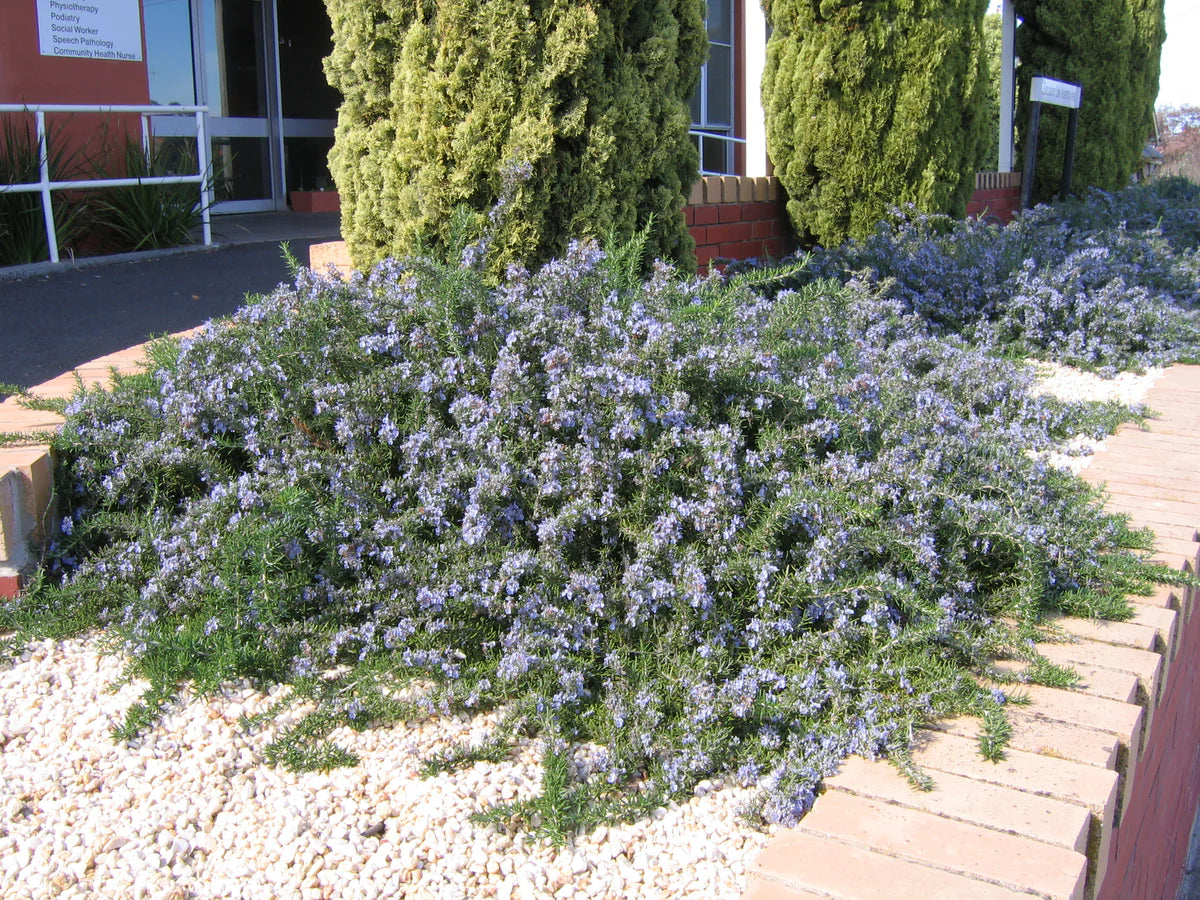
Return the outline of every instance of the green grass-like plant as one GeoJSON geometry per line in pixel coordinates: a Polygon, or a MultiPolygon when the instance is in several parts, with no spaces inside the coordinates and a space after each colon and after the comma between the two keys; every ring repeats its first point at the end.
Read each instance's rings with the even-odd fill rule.
{"type": "MultiPolygon", "coordinates": [[[[114,188],[101,192],[95,202],[96,225],[102,229],[116,250],[133,251],[168,248],[193,243],[192,232],[201,221],[202,207],[196,184],[144,184],[130,187],[114,188]]],[[[144,150],[139,142],[127,138],[122,151],[123,177],[143,178],[196,173],[195,155],[188,152],[179,153],[175,148],[144,150]]]]}
{"type": "MultiPolygon", "coordinates": [[[[44,261],[50,259],[41,194],[34,192],[13,192],[0,189],[0,267],[44,261]]],[[[0,184],[29,184],[39,182],[41,156],[31,114],[0,113],[0,184]]],[[[59,253],[70,253],[89,226],[90,215],[87,197],[77,192],[55,191],[51,199],[59,253]]],[[[86,151],[70,143],[63,126],[50,126],[46,139],[48,168],[52,180],[69,180],[81,176],[87,167],[86,151]]]]}

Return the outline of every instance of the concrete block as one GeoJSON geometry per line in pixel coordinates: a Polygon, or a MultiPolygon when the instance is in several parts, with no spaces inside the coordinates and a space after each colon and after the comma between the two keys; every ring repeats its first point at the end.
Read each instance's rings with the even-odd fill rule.
{"type": "Polygon", "coordinates": [[[309,268],[316,272],[325,272],[329,266],[333,266],[341,276],[346,277],[354,269],[345,240],[312,244],[309,249],[309,268]]]}
{"type": "Polygon", "coordinates": [[[1082,664],[1134,674],[1138,679],[1141,689],[1138,701],[1145,707],[1149,705],[1158,706],[1162,683],[1163,661],[1161,655],[1152,651],[1087,640],[1066,643],[1040,643],[1036,645],[1036,650],[1053,663],[1068,666],[1082,664]]]}
{"type": "Polygon", "coordinates": [[[1088,884],[1101,884],[1105,873],[1119,799],[1119,777],[1117,772],[1064,759],[1031,753],[1016,749],[1007,749],[1003,760],[992,762],[982,758],[976,741],[954,735],[927,731],[914,743],[913,757],[918,766],[930,771],[934,778],[942,771],[1083,806],[1091,812],[1087,858],[1090,862],[1088,884]]]}
{"type": "Polygon", "coordinates": [[[1087,810],[1080,806],[944,772],[938,773],[932,791],[917,790],[892,766],[885,762],[852,757],[844,761],[837,775],[825,780],[826,789],[849,793],[1040,841],[1086,854],[1090,818],[1087,810]]]}
{"type": "Polygon", "coordinates": [[[1126,622],[1114,622],[1060,616],[1047,619],[1048,623],[1053,625],[1070,635],[1092,641],[1117,645],[1150,652],[1157,651],[1158,634],[1154,628],[1126,622]]]}
{"type": "Polygon", "coordinates": [[[723,203],[738,203],[741,199],[741,178],[737,176],[727,175],[719,177],[721,178],[723,203]]]}
{"type": "Polygon", "coordinates": [[[0,473],[0,567],[15,574],[25,571],[29,564],[28,544],[32,525],[28,520],[25,508],[23,481],[16,470],[0,473]]]}
{"type": "MultiPolygon", "coordinates": [[[[1013,705],[1006,710],[1012,730],[1008,746],[1016,750],[1080,763],[1101,768],[1115,769],[1120,759],[1120,743],[1116,735],[1078,725],[1035,716],[1024,707],[1013,705]]],[[[981,719],[966,716],[939,720],[928,725],[930,729],[976,741],[982,728],[981,719]]]]}
{"type": "MultiPolygon", "coordinates": [[[[27,447],[0,448],[0,478],[10,474],[16,479],[14,493],[19,499],[24,532],[19,539],[24,543],[40,544],[47,536],[55,534],[53,481],[54,477],[54,464],[48,447],[44,445],[35,445],[27,447]]],[[[0,419],[0,431],[4,423],[0,419]]]]}
{"type": "MultiPolygon", "coordinates": [[[[1083,693],[1127,703],[1137,703],[1139,694],[1137,678],[1129,673],[1100,669],[1094,667],[1077,664],[1072,667],[1082,680],[1072,688],[1083,693]]],[[[1023,661],[1015,660],[1004,660],[993,663],[994,667],[1002,671],[1006,671],[1018,676],[1028,668],[1023,661]]],[[[1019,694],[1023,688],[1022,684],[999,685],[1004,690],[1019,694]]]]}

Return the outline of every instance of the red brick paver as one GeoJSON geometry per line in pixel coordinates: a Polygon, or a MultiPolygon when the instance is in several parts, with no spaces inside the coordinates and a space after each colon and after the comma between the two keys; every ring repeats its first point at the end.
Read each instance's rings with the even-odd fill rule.
{"type": "MultiPolygon", "coordinates": [[[[813,896],[863,900],[870,898],[1098,897],[1102,900],[1153,900],[1174,896],[1181,877],[1189,829],[1200,795],[1200,618],[1192,615],[1196,592],[1186,587],[1162,587],[1146,597],[1129,597],[1135,615],[1122,623],[1056,618],[1063,641],[1037,645],[1050,661],[1074,668],[1082,681],[1073,689],[1029,688],[1030,705],[1012,708],[1013,739],[1002,763],[985,762],[977,750],[977,720],[947,720],[918,736],[913,759],[935,780],[935,791],[919,794],[886,763],[848,759],[802,824],[777,836],[753,866],[744,900],[782,900],[813,896]]],[[[1108,509],[1129,514],[1133,526],[1153,529],[1157,541],[1153,557],[1185,572],[1195,572],[1200,555],[1200,366],[1176,366],[1164,373],[1145,401],[1159,415],[1143,428],[1124,426],[1095,457],[1083,476],[1106,492],[1108,509]]]]}

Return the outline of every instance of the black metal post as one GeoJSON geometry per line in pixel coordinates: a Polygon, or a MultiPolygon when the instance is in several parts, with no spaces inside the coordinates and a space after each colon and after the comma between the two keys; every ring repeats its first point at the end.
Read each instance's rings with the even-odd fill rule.
{"type": "Polygon", "coordinates": [[[1036,160],[1036,152],[1042,102],[1032,102],[1030,106],[1029,121],[1025,143],[1025,157],[1020,196],[1020,209],[1024,210],[1030,207],[1036,160]]]}
{"type": "Polygon", "coordinates": [[[1070,112],[1067,133],[1063,175],[1060,195],[1060,199],[1066,200],[1070,192],[1071,188],[1076,137],[1079,112],[1079,108],[1072,108],[1070,112]]]}

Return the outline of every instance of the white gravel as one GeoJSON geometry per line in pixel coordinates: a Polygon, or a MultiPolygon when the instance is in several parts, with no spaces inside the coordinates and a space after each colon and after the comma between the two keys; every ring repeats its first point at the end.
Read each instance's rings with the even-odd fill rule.
{"type": "MultiPolygon", "coordinates": [[[[1121,373],[1113,378],[1106,379],[1091,373],[1052,363],[1038,363],[1036,369],[1038,375],[1037,390],[1069,400],[1086,401],[1114,401],[1129,405],[1135,405],[1143,402],[1147,394],[1165,369],[1159,368],[1147,369],[1143,374],[1121,373]]],[[[1067,452],[1052,454],[1047,458],[1050,463],[1078,474],[1089,464],[1093,453],[1104,448],[1106,442],[1080,438],[1068,443],[1067,452]]]]}
{"type": "Polygon", "coordinates": [[[685,805],[660,810],[648,821],[599,829],[562,849],[470,823],[470,814],[490,802],[534,795],[540,782],[536,741],[519,747],[513,760],[426,779],[417,774],[421,760],[458,739],[484,736],[491,721],[482,715],[332,734],[336,743],[361,755],[360,766],[300,775],[266,764],[262,751],[270,735],[244,733],[237,720],[264,707],[271,698],[242,684],[219,696],[176,704],[156,729],[129,745],[115,745],[109,734],[143,686],[109,687],[120,681],[122,664],[94,639],[39,643],[0,673],[0,896],[5,898],[84,897],[123,898],[600,898],[739,897],[747,867],[770,837],[737,819],[749,793],[707,784],[685,805]]]}
{"type": "Polygon", "coordinates": [[[1112,378],[1103,378],[1093,373],[1049,362],[1038,362],[1036,368],[1039,389],[1066,399],[1101,401],[1112,400],[1130,405],[1142,402],[1147,393],[1165,370],[1161,368],[1151,368],[1142,373],[1123,372],[1112,378]]]}
{"type": "MultiPolygon", "coordinates": [[[[563,849],[470,823],[470,813],[491,803],[538,792],[537,742],[521,745],[507,764],[481,763],[466,771],[424,779],[417,773],[421,760],[459,740],[483,737],[492,722],[487,716],[448,718],[331,735],[335,742],[361,756],[360,766],[323,773],[297,774],[266,764],[263,751],[271,732],[247,733],[237,723],[272,700],[246,684],[231,687],[221,696],[180,702],[147,736],[128,745],[115,744],[109,735],[143,685],[121,685],[121,659],[102,653],[98,638],[39,643],[13,663],[0,663],[0,894],[5,898],[448,898],[734,898],[741,895],[747,868],[771,837],[737,818],[748,792],[705,783],[685,805],[660,810],[650,820],[580,836],[563,849]]],[[[1105,380],[1062,367],[1042,366],[1042,389],[1075,399],[1141,400],[1162,370],[1105,380]]],[[[1089,458],[1066,456],[1059,461],[1078,470],[1089,458]]]]}

